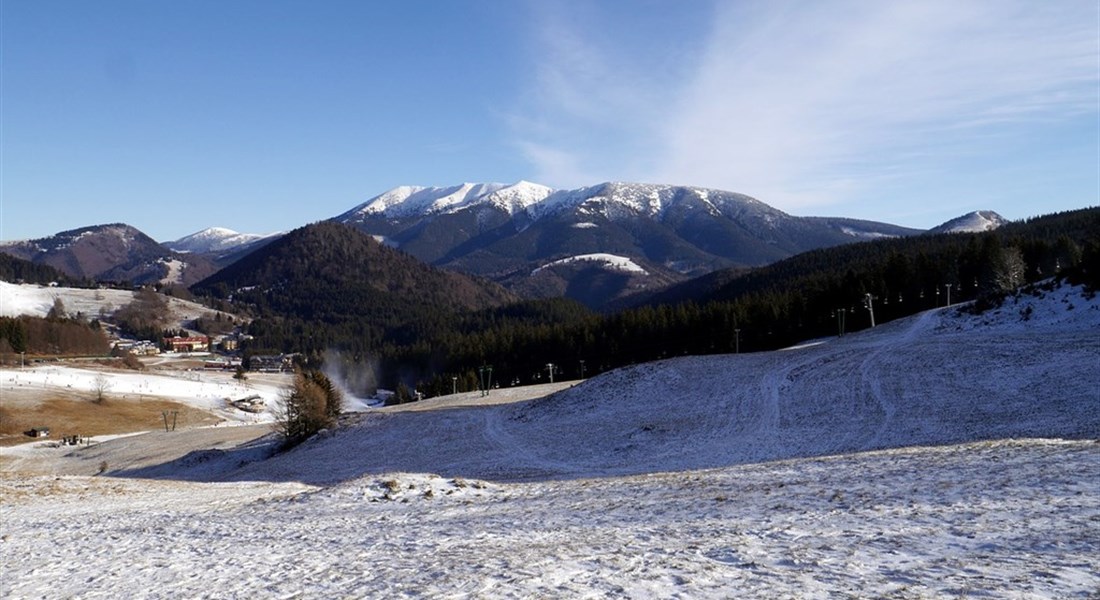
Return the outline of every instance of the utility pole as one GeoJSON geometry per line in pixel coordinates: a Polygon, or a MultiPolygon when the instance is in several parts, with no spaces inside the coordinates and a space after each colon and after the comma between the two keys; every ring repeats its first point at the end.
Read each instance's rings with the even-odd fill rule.
{"type": "Polygon", "coordinates": [[[739,354],[740,350],[740,328],[735,328],[735,353],[739,354]]]}
{"type": "Polygon", "coordinates": [[[21,370],[25,368],[25,351],[21,351],[23,352],[20,352],[21,358],[21,364],[20,366],[21,370]]]}
{"type": "Polygon", "coordinates": [[[953,285],[949,283],[945,284],[946,292],[946,306],[949,307],[951,306],[951,289],[953,285]]]}
{"type": "Polygon", "coordinates": [[[548,363],[546,365],[549,375],[549,382],[553,384],[553,378],[556,366],[552,363],[548,363]]]}
{"type": "Polygon", "coordinates": [[[838,337],[842,337],[845,333],[846,309],[842,308],[839,308],[834,311],[834,314],[837,320],[838,332],[838,337]]]}
{"type": "Polygon", "coordinates": [[[585,366],[585,361],[584,359],[580,359],[579,364],[580,362],[580,377],[583,381],[584,378],[585,366]]]}
{"type": "Polygon", "coordinates": [[[452,395],[457,394],[457,376],[452,376],[453,389],[452,390],[452,395]]]}
{"type": "Polygon", "coordinates": [[[870,318],[871,327],[874,328],[875,326],[875,322],[873,304],[873,296],[869,293],[865,293],[865,306],[869,312],[870,318]]]}

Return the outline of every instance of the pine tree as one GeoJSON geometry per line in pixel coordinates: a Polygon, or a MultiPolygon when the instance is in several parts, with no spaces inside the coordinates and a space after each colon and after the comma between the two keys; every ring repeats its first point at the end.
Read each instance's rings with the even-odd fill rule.
{"type": "Polygon", "coordinates": [[[319,371],[299,371],[295,373],[294,381],[284,393],[279,408],[280,413],[277,422],[277,429],[284,436],[287,447],[296,445],[323,430],[333,426],[342,408],[343,401],[341,395],[329,378],[319,371]]]}

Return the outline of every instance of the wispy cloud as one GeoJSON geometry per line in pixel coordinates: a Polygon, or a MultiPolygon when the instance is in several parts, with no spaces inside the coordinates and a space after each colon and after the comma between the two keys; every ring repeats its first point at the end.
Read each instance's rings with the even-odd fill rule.
{"type": "Polygon", "coordinates": [[[647,35],[662,24],[635,14],[612,14],[602,5],[570,3],[567,10],[557,3],[532,2],[535,26],[534,67],[519,107],[507,116],[519,149],[536,169],[535,178],[559,186],[583,185],[607,179],[637,178],[652,162],[658,124],[690,73],[695,61],[687,59],[701,46],[693,39],[647,47],[647,35]]]}
{"type": "Polygon", "coordinates": [[[788,210],[827,205],[879,184],[944,172],[953,160],[993,148],[1007,137],[1018,140],[1032,127],[1097,114],[1100,97],[1098,6],[1093,0],[1055,2],[934,0],[923,2],[718,2],[702,51],[679,53],[680,63],[657,74],[631,60],[630,50],[615,49],[613,31],[598,37],[550,14],[542,22],[542,51],[532,98],[517,115],[514,129],[532,165],[548,180],[595,176],[689,183],[744,191],[788,210]]]}

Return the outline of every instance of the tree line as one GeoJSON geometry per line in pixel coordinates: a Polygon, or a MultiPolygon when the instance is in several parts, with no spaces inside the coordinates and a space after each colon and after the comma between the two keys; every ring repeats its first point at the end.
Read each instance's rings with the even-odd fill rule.
{"type": "Polygon", "coordinates": [[[1100,288],[1100,209],[1084,209],[1011,224],[992,232],[917,236],[853,244],[809,252],[759,269],[719,272],[649,299],[646,303],[610,314],[598,314],[575,302],[563,299],[530,301],[462,313],[442,307],[419,307],[415,316],[380,322],[348,307],[337,318],[319,319],[290,312],[254,320],[249,332],[255,336],[250,352],[303,351],[307,365],[320,365],[327,350],[340,349],[343,362],[369,364],[378,372],[375,383],[391,389],[404,386],[430,396],[486,386],[486,370],[491,368],[491,386],[548,382],[553,368],[557,380],[591,376],[616,367],[680,355],[774,350],[808,339],[856,331],[871,326],[871,309],[878,324],[938,306],[973,300],[989,304],[1024,283],[1060,276],[1100,288]]]}
{"type": "Polygon", "coordinates": [[[86,322],[79,319],[21,316],[19,317],[0,317],[0,359],[6,364],[18,364],[25,359],[24,355],[41,356],[100,356],[107,355],[110,349],[108,340],[98,321],[86,322]]]}

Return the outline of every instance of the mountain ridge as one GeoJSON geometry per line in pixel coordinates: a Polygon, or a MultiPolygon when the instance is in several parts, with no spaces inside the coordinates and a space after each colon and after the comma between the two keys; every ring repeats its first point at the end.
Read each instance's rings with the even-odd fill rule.
{"type": "Polygon", "coordinates": [[[432,265],[486,277],[526,294],[563,293],[596,309],[635,292],[684,280],[724,268],[762,266],[807,250],[870,239],[920,234],[922,230],[853,219],[793,216],[744,194],[704,187],[609,181],[581,188],[560,190],[522,180],[514,184],[468,183],[446,187],[400,186],[378,195],[331,219],[353,226],[432,265]],[[554,282],[528,280],[546,272],[544,267],[591,254],[608,254],[618,258],[609,262],[587,264],[587,269],[560,269],[554,282]],[[573,280],[582,276],[590,281],[595,270],[624,262],[631,261],[642,270],[624,278],[621,272],[600,277],[602,293],[593,295],[573,280]]]}
{"type": "MultiPolygon", "coordinates": [[[[853,218],[793,216],[744,194],[696,186],[609,181],[575,189],[557,189],[523,180],[513,183],[469,183],[440,187],[406,185],[392,188],[328,220],[353,227],[428,264],[493,280],[530,298],[551,297],[562,294],[599,310],[640,291],[645,292],[720,270],[760,267],[809,250],[868,240],[949,231],[986,230],[1006,222],[992,210],[966,214],[928,231],[853,218]],[[581,257],[600,254],[614,257],[606,261],[584,261],[581,257]],[[626,261],[639,267],[630,273],[614,267],[626,261]],[[585,286],[600,281],[598,294],[585,286]]],[[[0,251],[32,262],[54,266],[71,275],[102,280],[131,280],[137,283],[194,283],[284,235],[239,233],[225,227],[211,227],[155,247],[149,237],[123,223],[72,230],[38,240],[2,243],[0,251]],[[112,243],[101,242],[97,251],[80,237],[95,227],[102,227],[105,240],[111,228],[131,228],[112,243]],[[86,246],[74,253],[61,251],[75,245],[86,246]]]]}

